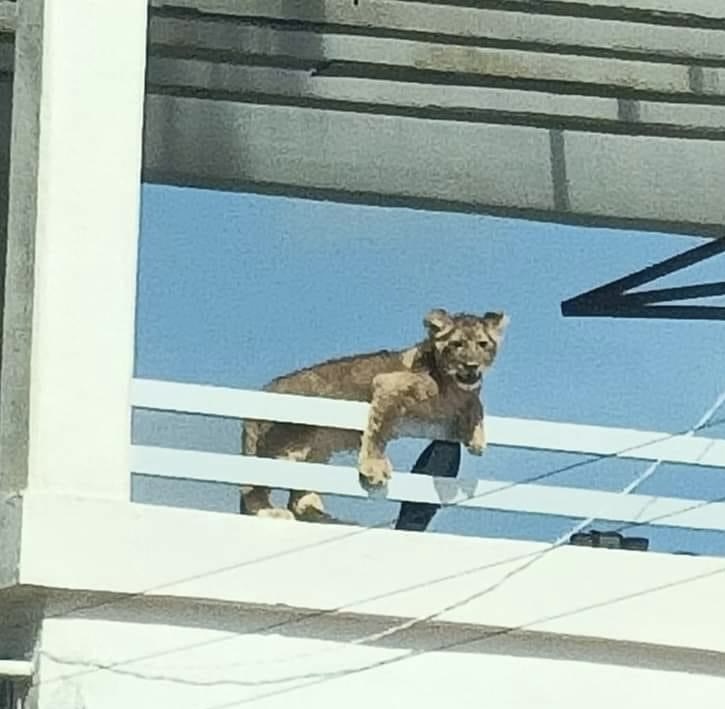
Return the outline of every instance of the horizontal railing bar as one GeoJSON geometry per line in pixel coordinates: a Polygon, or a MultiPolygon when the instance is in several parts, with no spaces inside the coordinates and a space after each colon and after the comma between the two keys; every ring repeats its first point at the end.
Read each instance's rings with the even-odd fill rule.
{"type": "MultiPolygon", "coordinates": [[[[725,467],[725,440],[692,435],[678,435],[661,432],[509,417],[486,416],[488,442],[494,445],[644,460],[659,460],[689,465],[725,467]]],[[[366,427],[369,404],[365,403],[191,384],[136,378],[132,383],[132,406],[143,408],[242,419],[266,420],[362,431],[366,427]]]]}
{"type": "Polygon", "coordinates": [[[366,425],[368,404],[364,402],[355,402],[249,390],[144,379],[135,379],[132,384],[132,405],[136,407],[245,419],[265,420],[292,423],[306,423],[313,425],[362,431],[366,425]]]}
{"type": "Polygon", "coordinates": [[[725,530],[725,503],[598,491],[579,488],[512,483],[506,481],[440,478],[406,473],[394,473],[386,489],[369,495],[361,486],[356,469],[346,466],[305,463],[233,455],[142,446],[132,446],[132,471],[138,474],[233,484],[257,484],[286,489],[311,489],[323,493],[356,497],[434,503],[470,508],[479,508],[635,523],[650,519],[655,524],[669,527],[725,530]]]}

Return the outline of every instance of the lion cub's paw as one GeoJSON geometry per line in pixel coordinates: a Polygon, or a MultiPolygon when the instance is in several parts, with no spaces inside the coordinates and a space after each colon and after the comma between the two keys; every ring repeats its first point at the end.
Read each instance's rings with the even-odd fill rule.
{"type": "Polygon", "coordinates": [[[321,497],[317,493],[309,492],[300,497],[290,501],[289,508],[296,519],[304,521],[314,521],[326,517],[326,515],[321,497]]]}
{"type": "Polygon", "coordinates": [[[390,462],[386,457],[376,458],[371,457],[369,458],[364,458],[359,461],[358,469],[363,486],[376,487],[384,485],[390,478],[392,474],[392,467],[390,462]]]}
{"type": "Polygon", "coordinates": [[[273,508],[264,508],[260,509],[256,512],[256,516],[264,518],[273,519],[295,520],[295,516],[290,510],[279,508],[273,508]]]}
{"type": "Polygon", "coordinates": [[[469,453],[476,456],[481,456],[486,449],[487,445],[485,442],[479,443],[469,442],[466,447],[469,453]]]}
{"type": "Polygon", "coordinates": [[[465,446],[470,454],[478,456],[482,455],[487,446],[485,435],[483,429],[477,426],[470,440],[465,446]]]}

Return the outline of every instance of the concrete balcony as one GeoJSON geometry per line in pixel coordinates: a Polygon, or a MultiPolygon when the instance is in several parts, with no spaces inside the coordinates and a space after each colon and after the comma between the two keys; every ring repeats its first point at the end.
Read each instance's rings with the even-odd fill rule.
{"type": "MultiPolygon", "coordinates": [[[[35,687],[30,694],[43,706],[121,706],[142,689],[148,703],[173,700],[177,706],[217,706],[263,700],[274,706],[296,699],[331,703],[352,692],[366,701],[384,701],[385,691],[398,694],[410,671],[428,676],[405,690],[407,698],[439,692],[443,675],[460,678],[452,692],[465,706],[478,704],[463,678],[469,672],[498,670],[491,690],[505,706],[557,691],[565,670],[576,687],[594,681],[607,685],[593,702],[599,707],[628,695],[651,699],[649,681],[666,682],[677,697],[693,692],[702,706],[716,706],[725,646],[714,618],[725,583],[723,559],[573,547],[563,539],[555,544],[393,531],[385,528],[307,524],[141,504],[127,500],[31,489],[5,500],[2,528],[21,531],[17,556],[4,555],[3,647],[36,659],[35,687]],[[532,681],[512,688],[511,677],[524,671],[533,673],[532,681]],[[355,678],[370,673],[371,684],[355,678]]],[[[724,530],[722,502],[666,499],[553,486],[442,479],[396,473],[385,494],[388,498],[494,509],[513,509],[605,519],[724,530]]],[[[724,466],[722,440],[700,437],[490,417],[491,443],[724,466]]],[[[131,450],[130,471],[185,479],[305,487],[346,495],[366,496],[353,469],[134,445],[131,450]]],[[[367,405],[139,380],[132,387],[132,405],[143,408],[362,428],[367,405]]],[[[571,688],[561,701],[573,707],[579,695],[571,688]]]]}
{"type": "MultiPolygon", "coordinates": [[[[714,1],[640,0],[506,4],[506,10],[427,2],[152,2],[139,1],[25,0],[0,6],[0,217],[7,236],[0,420],[0,706],[105,709],[166,706],[213,709],[243,705],[396,706],[424,700],[461,706],[594,706],[722,705],[724,640],[717,621],[725,580],[721,557],[581,548],[569,544],[405,532],[359,526],[302,524],[137,503],[131,497],[131,474],[239,483],[305,484],[330,494],[365,497],[353,470],[131,444],[132,408],[361,426],[366,404],[283,399],[258,394],[133,379],[133,340],[140,181],[149,181],[317,196],[713,234],[722,222],[723,90],[725,14],[714,1]]],[[[721,532],[725,526],[722,501],[608,493],[578,488],[448,479],[399,474],[382,497],[487,510],[509,510],[721,532]]],[[[491,417],[492,444],[725,467],[723,442],[697,433],[606,429],[582,424],[491,417]]]]}
{"type": "MultiPolygon", "coordinates": [[[[722,179],[725,120],[725,18],[716,0],[697,3],[617,2],[508,3],[504,9],[460,3],[407,2],[402,0],[292,2],[209,0],[153,0],[150,11],[144,176],[147,181],[206,187],[218,187],[438,209],[451,209],[706,235],[718,234],[724,217],[716,186],[722,179]]],[[[0,33],[13,29],[15,3],[0,3],[0,33]]],[[[0,63],[8,71],[13,58],[7,42],[0,42],[0,63]]]]}

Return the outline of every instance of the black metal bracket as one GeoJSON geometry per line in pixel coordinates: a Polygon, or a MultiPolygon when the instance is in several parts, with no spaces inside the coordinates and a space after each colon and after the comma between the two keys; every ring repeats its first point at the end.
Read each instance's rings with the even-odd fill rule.
{"type": "Polygon", "coordinates": [[[570,545],[600,548],[630,550],[637,551],[647,551],[649,547],[649,540],[645,537],[626,537],[617,532],[602,532],[595,530],[591,530],[588,532],[581,532],[570,535],[569,540],[570,545]]]}
{"type": "MultiPolygon", "coordinates": [[[[418,458],[411,471],[412,473],[452,478],[456,477],[459,470],[461,457],[460,444],[455,442],[447,441],[433,441],[424,450],[418,458]]],[[[404,501],[401,506],[395,529],[413,531],[425,531],[433,518],[440,508],[440,504],[430,503],[423,503],[404,501]]]]}
{"type": "Polygon", "coordinates": [[[631,292],[627,291],[725,252],[725,238],[719,238],[699,246],[562,302],[561,309],[563,317],[596,317],[706,320],[725,320],[725,307],[700,305],[656,305],[662,303],[725,295],[725,280],[686,286],[631,292]]]}

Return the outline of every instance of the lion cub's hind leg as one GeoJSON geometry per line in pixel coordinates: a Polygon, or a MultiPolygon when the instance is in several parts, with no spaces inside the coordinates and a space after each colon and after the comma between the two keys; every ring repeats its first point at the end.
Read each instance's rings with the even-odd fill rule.
{"type": "Polygon", "coordinates": [[[289,510],[281,508],[277,508],[273,506],[270,498],[271,490],[267,487],[256,486],[254,487],[245,486],[241,488],[241,493],[243,501],[243,509],[245,514],[266,518],[277,519],[285,519],[291,520],[295,517],[289,510]]]}
{"type": "MultiPolygon", "coordinates": [[[[324,516],[324,510],[321,499],[316,493],[296,491],[291,491],[288,509],[274,507],[270,498],[271,490],[267,487],[256,486],[251,488],[242,488],[245,510],[249,514],[261,517],[280,519],[290,519],[302,518],[316,514],[324,516]]],[[[306,460],[311,450],[309,445],[301,445],[297,447],[292,447],[272,457],[281,460],[298,461],[306,460]]]]}
{"type": "MultiPolygon", "coordinates": [[[[274,507],[270,498],[271,488],[263,486],[242,486],[240,492],[242,501],[241,510],[244,514],[273,519],[282,519],[293,520],[294,516],[291,511],[287,509],[274,507]]],[[[250,421],[245,422],[242,437],[242,451],[244,455],[255,456],[261,455],[269,457],[264,444],[273,432],[285,427],[266,422],[250,421]]]]}
{"type": "MultiPolygon", "coordinates": [[[[316,429],[307,441],[305,446],[297,449],[294,460],[322,464],[328,463],[335,453],[358,450],[360,446],[361,433],[354,431],[348,431],[337,429],[316,429]]],[[[299,521],[321,521],[328,518],[320,495],[316,492],[304,490],[291,490],[288,508],[299,521]]]]}
{"type": "MultiPolygon", "coordinates": [[[[246,454],[291,461],[323,464],[328,462],[334,453],[346,451],[357,451],[360,446],[361,432],[336,429],[329,429],[293,424],[265,424],[264,436],[259,436],[260,424],[252,423],[248,428],[245,438],[244,450],[246,454]]],[[[269,487],[255,486],[242,489],[245,511],[248,514],[272,518],[295,519],[303,521],[320,521],[328,519],[320,495],[316,492],[303,489],[294,489],[290,491],[289,501],[286,509],[275,508],[271,503],[269,487]]],[[[304,469],[300,468],[300,476],[304,476],[304,469]]]]}

